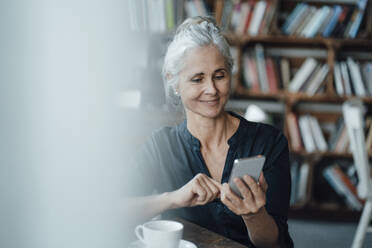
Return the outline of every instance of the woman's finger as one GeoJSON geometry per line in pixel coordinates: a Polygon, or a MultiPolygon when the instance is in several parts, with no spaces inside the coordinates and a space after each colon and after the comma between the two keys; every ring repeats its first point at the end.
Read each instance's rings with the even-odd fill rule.
{"type": "Polygon", "coordinates": [[[262,172],[261,173],[259,178],[259,182],[260,186],[265,193],[267,192],[268,186],[268,185],[264,176],[262,172]]]}
{"type": "Polygon", "coordinates": [[[234,181],[234,182],[238,188],[243,198],[248,199],[252,198],[253,197],[251,192],[250,190],[244,182],[239,178],[235,178],[234,181]]]}
{"type": "Polygon", "coordinates": [[[237,206],[239,206],[242,200],[242,199],[233,192],[230,187],[227,183],[224,183],[223,186],[223,190],[225,193],[227,198],[229,198],[231,202],[237,206]]]}
{"type": "Polygon", "coordinates": [[[239,210],[237,206],[227,197],[227,188],[229,187],[228,184],[224,183],[222,186],[221,195],[221,202],[225,205],[232,211],[237,214],[239,214],[239,210]]]}
{"type": "Polygon", "coordinates": [[[195,180],[193,184],[192,190],[197,196],[196,201],[201,201],[201,202],[205,200],[207,195],[207,193],[203,187],[201,185],[199,180],[195,180]]]}
{"type": "Polygon", "coordinates": [[[215,185],[215,182],[213,182],[214,180],[210,178],[206,177],[204,180],[204,181],[207,185],[211,191],[213,195],[213,199],[214,199],[220,195],[220,188],[215,185]]]}
{"type": "Polygon", "coordinates": [[[202,204],[204,204],[210,201],[213,196],[212,190],[210,189],[208,185],[205,181],[204,178],[199,178],[198,181],[203,189],[204,189],[206,193],[206,197],[205,198],[203,202],[202,200],[202,204]]]}
{"type": "Polygon", "coordinates": [[[260,191],[262,191],[258,184],[257,183],[251,176],[247,175],[243,176],[243,178],[244,181],[247,185],[255,197],[259,192],[260,191]]]}

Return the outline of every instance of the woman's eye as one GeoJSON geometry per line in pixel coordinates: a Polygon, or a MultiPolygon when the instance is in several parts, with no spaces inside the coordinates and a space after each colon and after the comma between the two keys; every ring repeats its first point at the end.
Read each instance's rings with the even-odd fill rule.
{"type": "Polygon", "coordinates": [[[224,78],[226,76],[223,74],[219,75],[217,75],[214,77],[218,80],[220,80],[224,78]]]}
{"type": "Polygon", "coordinates": [[[196,79],[192,79],[191,81],[197,83],[199,83],[203,80],[200,78],[194,78],[196,79]]]}

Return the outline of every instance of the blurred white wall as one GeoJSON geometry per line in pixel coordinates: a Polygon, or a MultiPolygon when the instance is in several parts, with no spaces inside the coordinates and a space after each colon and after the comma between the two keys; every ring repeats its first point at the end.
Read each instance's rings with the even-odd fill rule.
{"type": "Polygon", "coordinates": [[[0,247],[26,247],[30,248],[53,247],[123,247],[123,221],[120,214],[121,180],[127,154],[125,115],[117,103],[119,92],[129,84],[134,83],[132,75],[136,51],[141,49],[136,40],[136,35],[128,30],[129,25],[126,1],[70,0],[14,0],[0,2],[0,117],[1,122],[0,137],[0,217],[0,247]]]}

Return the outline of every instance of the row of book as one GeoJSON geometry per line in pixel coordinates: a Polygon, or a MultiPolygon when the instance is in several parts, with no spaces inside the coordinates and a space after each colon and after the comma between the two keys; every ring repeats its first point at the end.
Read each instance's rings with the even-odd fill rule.
{"type": "Polygon", "coordinates": [[[148,31],[154,33],[163,33],[174,30],[176,26],[182,22],[185,17],[200,16],[206,16],[211,14],[211,8],[202,0],[128,0],[131,29],[138,31],[148,31]]]}
{"type": "MultiPolygon", "coordinates": [[[[326,152],[328,151],[338,153],[350,152],[349,138],[342,115],[337,121],[337,122],[327,126],[327,131],[325,127],[326,124],[322,125],[314,116],[306,114],[298,116],[290,111],[286,117],[287,124],[290,143],[293,151],[305,151],[310,153],[313,152],[326,152]]],[[[372,152],[372,121],[367,118],[366,125],[366,137],[365,144],[368,152],[372,152]]]]}
{"type": "Polygon", "coordinates": [[[350,57],[345,61],[339,61],[335,63],[334,68],[334,82],[337,95],[343,96],[344,95],[348,96],[352,95],[363,96],[372,95],[372,62],[360,63],[355,61],[350,57]]]}
{"type": "Polygon", "coordinates": [[[279,91],[277,90],[282,87],[279,78],[279,74],[277,66],[277,62],[272,58],[268,56],[265,56],[263,46],[260,44],[256,44],[254,48],[246,51],[243,55],[243,75],[245,86],[253,92],[275,93],[279,91]]]}
{"type": "Polygon", "coordinates": [[[364,201],[359,198],[357,192],[357,187],[356,189],[357,181],[352,179],[352,175],[356,173],[355,166],[351,165],[346,173],[345,173],[337,163],[332,165],[328,166],[324,169],[322,174],[326,180],[336,193],[343,198],[346,205],[350,208],[354,210],[360,211],[363,207],[364,201]]]}
{"type": "Polygon", "coordinates": [[[324,5],[320,7],[313,6],[305,3],[299,3],[288,16],[281,29],[284,34],[310,38],[317,36],[347,38],[355,38],[360,28],[363,18],[367,0],[359,0],[356,5],[347,5],[343,6],[339,5],[330,6],[324,5]]]}
{"type": "Polygon", "coordinates": [[[254,36],[261,34],[269,34],[269,28],[273,19],[275,11],[275,6],[273,1],[266,1],[262,0],[258,1],[251,0],[249,1],[242,1],[234,5],[232,12],[230,17],[222,16],[222,21],[223,25],[230,25],[230,29],[234,32],[240,35],[247,34],[254,36]],[[226,24],[227,21],[230,24],[226,24]]]}
{"type": "Polygon", "coordinates": [[[326,77],[328,75],[329,69],[328,64],[323,64],[312,58],[308,58],[294,74],[293,78],[291,78],[291,72],[296,70],[291,68],[289,59],[278,56],[269,56],[265,55],[264,49],[261,44],[256,44],[253,49],[248,49],[244,52],[242,62],[243,64],[242,69],[244,85],[253,92],[273,93],[277,93],[279,89],[287,90],[290,92],[304,92],[310,96],[324,92],[326,77]]]}

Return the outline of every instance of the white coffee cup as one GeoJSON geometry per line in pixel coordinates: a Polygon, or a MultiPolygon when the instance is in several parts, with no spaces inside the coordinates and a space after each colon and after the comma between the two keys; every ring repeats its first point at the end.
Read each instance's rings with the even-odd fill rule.
{"type": "Polygon", "coordinates": [[[135,230],[136,235],[146,246],[146,248],[178,248],[183,232],[183,224],[175,221],[159,220],[151,221],[146,223],[142,225],[138,225],[135,230]]]}

